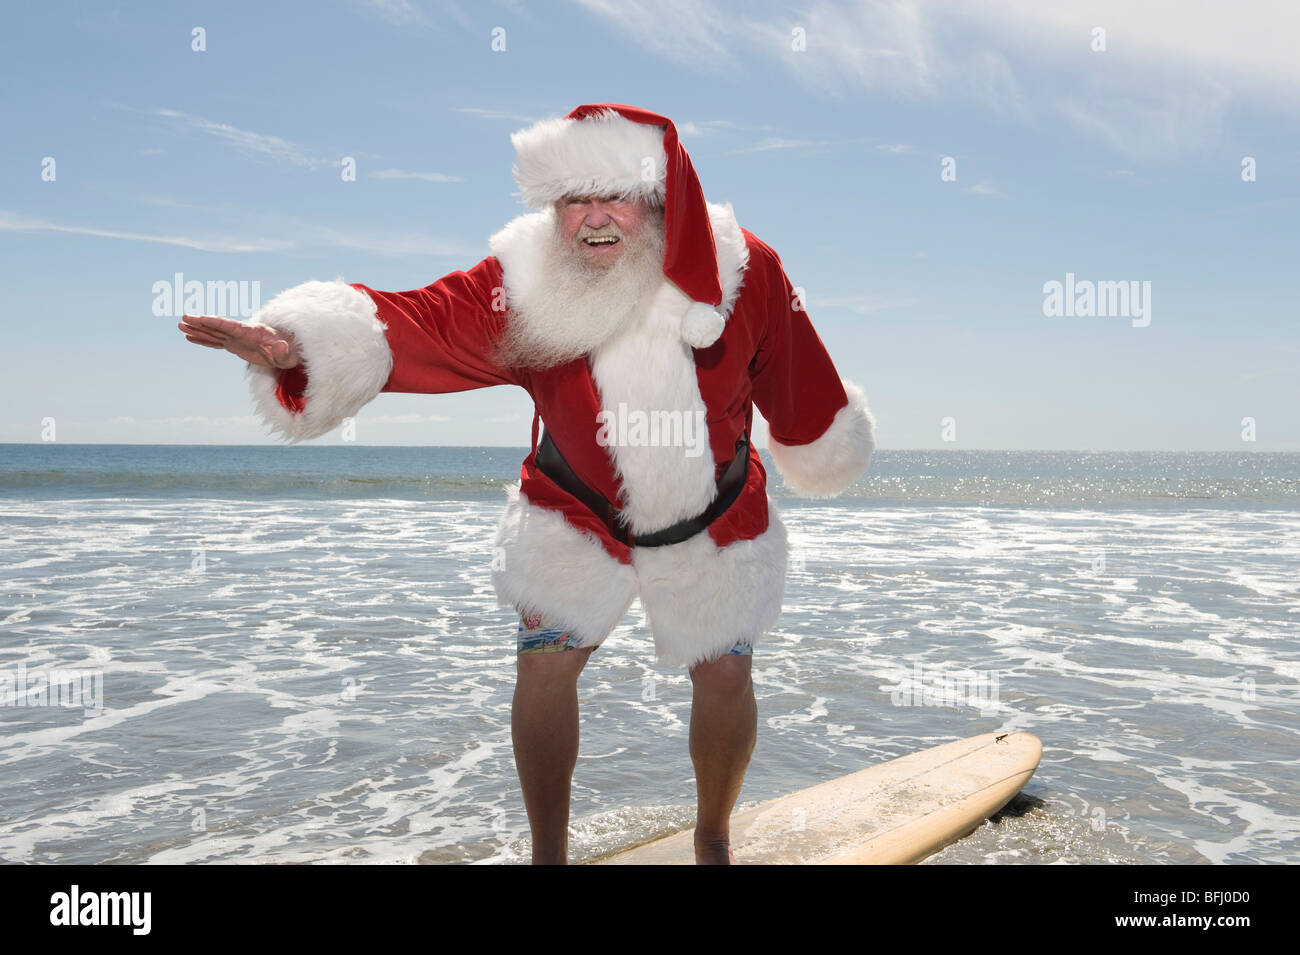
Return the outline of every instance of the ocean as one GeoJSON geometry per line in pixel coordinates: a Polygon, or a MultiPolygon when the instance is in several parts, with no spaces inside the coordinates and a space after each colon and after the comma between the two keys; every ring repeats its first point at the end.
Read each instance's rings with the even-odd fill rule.
{"type": "MultiPolygon", "coordinates": [[[[509,734],[516,617],[496,604],[489,577],[493,531],[526,450],[519,448],[0,444],[0,861],[14,863],[514,863],[528,860],[528,830],[509,734]],[[58,700],[40,687],[70,672],[85,696],[58,700]]],[[[930,745],[997,730],[1028,730],[1043,739],[1042,764],[1021,795],[991,821],[926,863],[1285,863],[1300,854],[1300,453],[877,451],[868,474],[837,500],[811,501],[787,493],[769,462],[770,491],[790,532],[792,561],[782,618],[754,649],[759,738],[740,801],[741,808],[930,745]]],[[[691,689],[686,671],[658,665],[637,603],[580,678],[581,750],[572,792],[572,862],[691,824],[696,793],[686,744],[691,689]]]]}

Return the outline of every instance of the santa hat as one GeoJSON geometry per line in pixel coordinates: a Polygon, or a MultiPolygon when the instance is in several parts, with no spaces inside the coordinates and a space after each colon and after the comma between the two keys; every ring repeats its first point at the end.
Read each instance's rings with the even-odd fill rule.
{"type": "Polygon", "coordinates": [[[511,135],[518,157],[512,173],[527,204],[538,209],[565,196],[593,194],[645,200],[664,208],[665,236],[664,274],[693,302],[682,318],[682,337],[691,346],[703,349],[718,339],[726,320],[713,308],[723,301],[715,243],[703,192],[686,150],[680,145],[674,124],[664,116],[621,104],[594,104],[577,107],[565,117],[545,120],[511,135]]]}

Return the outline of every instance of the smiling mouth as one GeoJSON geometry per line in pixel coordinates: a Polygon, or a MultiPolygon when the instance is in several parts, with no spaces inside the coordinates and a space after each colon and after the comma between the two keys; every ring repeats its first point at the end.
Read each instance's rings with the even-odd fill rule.
{"type": "Polygon", "coordinates": [[[618,237],[612,236],[602,236],[600,237],[591,237],[581,240],[588,246],[594,248],[609,248],[619,243],[618,237]]]}

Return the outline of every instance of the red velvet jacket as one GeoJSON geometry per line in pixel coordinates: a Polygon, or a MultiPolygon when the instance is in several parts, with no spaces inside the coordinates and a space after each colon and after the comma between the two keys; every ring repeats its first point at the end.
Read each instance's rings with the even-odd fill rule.
{"type": "MultiPolygon", "coordinates": [[[[531,395],[537,412],[578,477],[609,500],[617,501],[621,486],[606,449],[595,442],[601,401],[586,357],[542,371],[501,367],[489,358],[509,312],[493,308],[503,286],[503,270],[496,256],[489,256],[468,271],[455,271],[425,288],[402,292],[384,292],[353,283],[377,304],[379,320],[385,324],[394,366],[382,392],[447,394],[499,384],[519,385],[531,395]]],[[[694,350],[697,381],[705,406],[716,479],[729,463],[739,435],[750,427],[755,403],[769,423],[771,439],[789,446],[807,445],[826,432],[837,412],[848,404],[847,395],[829,355],[799,302],[776,252],[748,231],[741,229],[750,255],[742,292],[720,338],[708,348],[694,350]]],[[[630,564],[629,548],[612,537],[602,521],[536,467],[536,418],[531,450],[521,468],[521,490],[534,504],[562,511],[571,523],[597,536],[610,554],[630,564]]],[[[767,529],[766,474],[757,449],[751,444],[747,485],[734,504],[707,529],[718,546],[757,536],[767,529]]],[[[275,394],[285,409],[302,409],[307,373],[302,365],[282,373],[275,394]]]]}

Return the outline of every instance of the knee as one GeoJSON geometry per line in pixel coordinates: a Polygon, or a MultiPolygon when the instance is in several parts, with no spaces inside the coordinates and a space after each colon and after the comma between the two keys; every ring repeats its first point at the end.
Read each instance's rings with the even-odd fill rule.
{"type": "Polygon", "coordinates": [[[736,696],[752,693],[751,670],[752,657],[748,655],[727,654],[714,661],[700,664],[690,670],[690,676],[696,691],[725,696],[736,696]]]}
{"type": "Polygon", "coordinates": [[[527,653],[517,655],[517,683],[532,688],[564,688],[575,683],[595,647],[586,647],[547,653],[527,653]]]}

